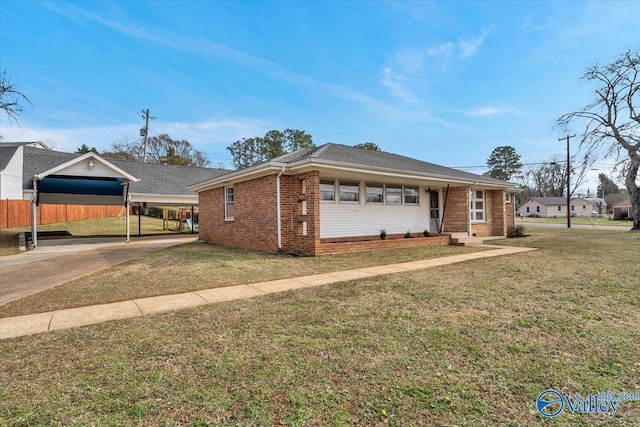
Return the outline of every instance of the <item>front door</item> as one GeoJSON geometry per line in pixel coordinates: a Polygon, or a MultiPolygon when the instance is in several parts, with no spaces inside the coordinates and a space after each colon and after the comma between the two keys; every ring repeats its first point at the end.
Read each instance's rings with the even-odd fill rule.
{"type": "Polygon", "coordinates": [[[435,233],[437,232],[441,232],[438,227],[440,215],[439,202],[439,190],[431,190],[428,192],[429,196],[430,216],[430,230],[435,233]]]}

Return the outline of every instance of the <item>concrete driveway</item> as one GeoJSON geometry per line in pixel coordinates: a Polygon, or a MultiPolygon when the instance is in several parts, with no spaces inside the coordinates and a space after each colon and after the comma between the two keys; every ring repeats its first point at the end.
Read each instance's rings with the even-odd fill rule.
{"type": "Polygon", "coordinates": [[[122,238],[96,238],[40,240],[38,248],[21,254],[0,257],[0,306],[7,303],[78,278],[171,246],[195,241],[197,235],[165,235],[134,238],[128,243],[122,238]]]}

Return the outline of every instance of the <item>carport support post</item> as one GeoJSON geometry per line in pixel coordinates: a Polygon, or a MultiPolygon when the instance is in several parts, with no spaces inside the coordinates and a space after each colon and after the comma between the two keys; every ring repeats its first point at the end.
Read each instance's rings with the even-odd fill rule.
{"type": "Polygon", "coordinates": [[[195,232],[195,228],[194,211],[194,206],[191,206],[191,234],[194,234],[195,232]]]}
{"type": "Polygon", "coordinates": [[[138,204],[138,237],[141,237],[141,212],[142,204],[138,204]]]}
{"type": "Polygon", "coordinates": [[[34,197],[31,203],[31,216],[32,242],[32,246],[33,248],[37,247],[37,204],[36,200],[37,200],[35,195],[34,193],[34,197]]]}
{"type": "Polygon", "coordinates": [[[126,216],[126,242],[130,242],[130,222],[129,205],[128,200],[125,204],[126,216]]]}

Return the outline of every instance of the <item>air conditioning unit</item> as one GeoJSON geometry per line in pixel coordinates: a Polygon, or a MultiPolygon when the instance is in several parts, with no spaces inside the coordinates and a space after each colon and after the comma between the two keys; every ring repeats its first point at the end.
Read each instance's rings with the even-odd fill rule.
{"type": "Polygon", "coordinates": [[[140,131],[140,136],[142,136],[142,137],[146,136],[147,132],[146,128],[141,128],[140,131]]]}

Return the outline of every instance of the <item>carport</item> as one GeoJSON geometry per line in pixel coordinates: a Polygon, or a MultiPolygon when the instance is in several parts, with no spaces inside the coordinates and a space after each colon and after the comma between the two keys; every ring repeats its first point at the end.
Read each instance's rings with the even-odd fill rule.
{"type": "Polygon", "coordinates": [[[126,241],[130,241],[129,188],[130,184],[140,181],[136,177],[98,155],[90,152],[70,160],[43,172],[33,175],[33,186],[34,192],[31,205],[32,246],[37,247],[37,213],[36,208],[41,204],[100,205],[124,205],[126,213],[126,241]]]}

